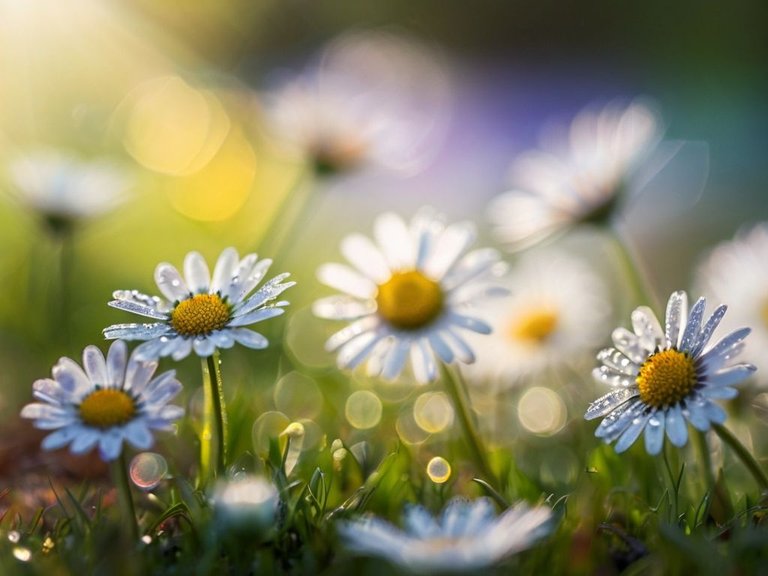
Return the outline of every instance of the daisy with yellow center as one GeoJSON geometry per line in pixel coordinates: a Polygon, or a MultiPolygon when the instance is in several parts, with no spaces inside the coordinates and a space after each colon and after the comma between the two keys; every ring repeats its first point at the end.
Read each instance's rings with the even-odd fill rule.
{"type": "Polygon", "coordinates": [[[172,264],[162,263],[156,267],[155,280],[165,299],[140,293],[134,290],[121,290],[114,292],[110,306],[154,319],[153,323],[116,324],[105,329],[104,334],[107,339],[147,340],[136,349],[137,356],[148,359],[170,355],[178,361],[193,352],[202,357],[211,357],[216,349],[231,348],[236,342],[253,349],[265,348],[269,344],[263,335],[244,327],[283,314],[287,301],[274,301],[286,289],[293,286],[295,282],[283,282],[290,274],[281,274],[268,281],[260,288],[251,294],[265,276],[272,262],[268,259],[259,260],[255,254],[249,254],[240,259],[235,248],[227,248],[219,256],[212,276],[203,257],[197,252],[188,253],[184,262],[184,277],[172,264]]]}
{"type": "Polygon", "coordinates": [[[436,140],[442,136],[447,110],[447,78],[441,65],[428,51],[414,41],[388,33],[368,31],[344,34],[327,45],[318,59],[302,72],[289,77],[263,97],[267,125],[280,141],[309,161],[318,175],[329,176],[348,173],[356,169],[371,167],[411,173],[422,167],[433,151],[436,140]]]}
{"type": "Polygon", "coordinates": [[[153,444],[152,430],[173,430],[173,422],[183,416],[183,409],[167,403],[181,391],[181,384],[176,380],[174,371],[168,371],[152,379],[158,363],[139,360],[135,355],[128,358],[126,344],[119,339],[111,345],[106,360],[98,347],[89,346],[83,351],[83,368],[69,358],[62,358],[52,369],[53,379],[38,379],[33,386],[35,398],[40,401],[29,404],[22,409],[21,416],[34,420],[37,428],[54,431],[43,440],[42,447],[48,451],[69,445],[72,453],[81,454],[97,447],[103,461],[113,461],[120,456],[124,441],[140,450],[148,450],[153,444]]]}
{"type": "Polygon", "coordinates": [[[409,224],[390,212],[378,217],[374,225],[375,244],[366,237],[354,233],[342,242],[342,252],[351,265],[327,264],[319,269],[318,276],[321,282],[344,293],[314,302],[314,313],[322,318],[349,321],[349,325],[332,336],[326,344],[328,351],[338,351],[339,367],[351,369],[367,361],[367,373],[389,379],[398,378],[410,357],[414,376],[420,384],[434,380],[437,374],[437,361],[471,363],[476,356],[465,339],[464,332],[490,333],[490,325],[464,312],[468,306],[504,292],[495,280],[506,268],[492,248],[469,251],[475,237],[474,227],[468,223],[446,224],[428,208],[418,212],[409,224]]]}
{"type": "Polygon", "coordinates": [[[492,326],[493,332],[481,342],[476,337],[471,340],[478,350],[476,362],[464,369],[470,381],[504,387],[517,385],[550,368],[558,369],[588,362],[598,348],[610,317],[610,298],[603,281],[585,262],[563,251],[549,248],[523,254],[505,278],[504,285],[509,288],[509,295],[480,304],[477,315],[492,326]]]}
{"type": "Polygon", "coordinates": [[[661,451],[665,434],[674,446],[680,447],[686,444],[688,437],[687,422],[702,432],[725,421],[726,413],[714,400],[734,398],[738,392],[732,386],[749,377],[755,370],[754,366],[744,363],[732,364],[732,360],[742,349],[750,328],[737,329],[710,347],[709,341],[727,309],[721,304],[704,323],[705,299],[701,298],[688,310],[687,293],[680,291],[672,294],[667,305],[665,331],[648,307],[639,307],[632,314],[633,331],[618,327],[613,334],[614,348],[603,349],[597,356],[602,365],[592,372],[597,381],[612,386],[613,390],[592,403],[584,416],[588,420],[605,417],[594,434],[608,443],[616,441],[616,452],[626,451],[644,431],[645,451],[654,455],[661,451]]]}
{"type": "Polygon", "coordinates": [[[598,110],[586,108],[574,118],[567,131],[541,149],[528,152],[518,158],[512,166],[512,189],[498,196],[490,205],[488,213],[499,239],[513,250],[519,250],[557,234],[579,223],[608,221],[621,203],[623,196],[634,191],[650,179],[653,173],[639,177],[640,169],[650,165],[649,158],[660,140],[661,123],[653,109],[639,101],[624,106],[613,104],[598,110]]]}
{"type": "Polygon", "coordinates": [[[497,516],[490,500],[483,498],[472,501],[455,498],[446,505],[440,517],[434,518],[423,506],[413,505],[406,508],[404,514],[405,529],[401,530],[378,518],[371,516],[339,522],[337,528],[345,547],[354,553],[379,557],[410,573],[468,573],[493,566],[521,551],[532,547],[552,530],[552,511],[545,506],[531,507],[523,503],[517,504],[497,516]]]}

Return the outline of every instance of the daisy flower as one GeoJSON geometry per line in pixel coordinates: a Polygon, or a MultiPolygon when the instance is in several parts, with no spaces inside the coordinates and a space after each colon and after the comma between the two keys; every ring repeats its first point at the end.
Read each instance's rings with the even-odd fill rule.
{"type": "Polygon", "coordinates": [[[139,360],[135,354],[128,358],[126,344],[119,340],[111,345],[106,358],[96,346],[85,347],[83,354],[83,368],[67,357],[62,357],[52,370],[53,379],[39,379],[33,385],[35,399],[41,401],[25,405],[20,416],[34,420],[36,428],[54,431],[43,439],[42,448],[46,450],[57,449],[69,444],[71,453],[82,454],[97,446],[102,460],[113,461],[121,454],[123,442],[127,442],[137,449],[146,450],[154,444],[152,430],[173,431],[173,422],[183,415],[183,409],[167,403],[176,396],[182,387],[175,377],[175,371],[168,371],[153,379],[158,363],[139,360]]]}
{"type": "Polygon", "coordinates": [[[272,483],[259,476],[241,476],[228,481],[220,480],[215,487],[213,497],[214,507],[217,517],[223,526],[231,528],[250,530],[267,529],[274,526],[278,510],[279,498],[278,491],[272,483]]]}
{"type": "Polygon", "coordinates": [[[768,347],[768,271],[764,263],[768,261],[768,223],[761,223],[748,230],[738,233],[733,240],[722,243],[714,249],[698,267],[695,285],[705,294],[721,301],[732,302],[729,306],[729,317],[723,322],[724,326],[731,328],[753,323],[753,331],[750,338],[744,349],[744,359],[757,364],[768,347]]]}
{"type": "Polygon", "coordinates": [[[274,300],[295,282],[283,282],[290,274],[284,273],[273,278],[249,296],[264,277],[273,261],[269,259],[258,260],[256,254],[249,254],[240,259],[236,250],[230,247],[224,250],[219,257],[212,276],[204,259],[197,251],[188,253],[184,262],[184,278],[172,264],[161,263],[155,269],[155,281],[164,298],[146,295],[135,290],[119,290],[114,292],[110,306],[150,318],[156,322],[112,325],[103,330],[106,339],[145,340],[135,351],[137,357],[147,359],[170,356],[177,361],[193,352],[202,357],[211,356],[217,348],[230,348],[236,342],[253,349],[264,349],[269,343],[263,335],[244,327],[282,314],[288,302],[274,300]]]}
{"type": "Polygon", "coordinates": [[[621,195],[634,184],[633,177],[660,140],[660,122],[653,110],[640,103],[634,102],[625,107],[610,105],[598,111],[587,109],[578,114],[572,122],[567,135],[562,135],[543,149],[528,152],[517,159],[512,168],[513,189],[498,196],[489,206],[489,217],[496,227],[497,236],[513,250],[525,248],[579,223],[603,221],[612,215],[621,195]]]}
{"type": "Polygon", "coordinates": [[[404,510],[404,532],[382,520],[371,516],[338,523],[338,531],[348,550],[362,554],[381,557],[404,569],[420,573],[443,572],[465,572],[485,568],[532,546],[550,532],[552,513],[548,507],[530,507],[521,503],[496,516],[491,502],[484,498],[471,501],[455,498],[447,504],[438,520],[433,518],[426,509],[418,505],[409,506],[404,510]]]}
{"type": "Polygon", "coordinates": [[[289,77],[265,95],[264,101],[267,123],[272,132],[283,142],[308,158],[320,174],[342,173],[367,165],[402,171],[413,171],[424,163],[434,135],[445,122],[440,121],[445,114],[446,80],[442,68],[430,54],[416,43],[391,34],[367,32],[346,34],[329,44],[323,51],[318,64],[311,66],[302,73],[289,77]]]}
{"type": "Polygon", "coordinates": [[[104,160],[87,161],[52,150],[42,150],[15,158],[8,167],[8,175],[18,200],[30,208],[40,213],[53,225],[101,215],[113,209],[124,200],[131,182],[126,173],[114,164],[104,160]]]}
{"type": "Polygon", "coordinates": [[[683,290],[672,294],[667,304],[665,332],[649,307],[638,307],[631,315],[634,332],[621,328],[616,329],[612,336],[615,347],[602,350],[597,357],[602,364],[592,372],[597,381],[612,386],[613,390],[592,403],[585,414],[587,420],[605,416],[594,434],[608,443],[616,441],[616,452],[626,451],[644,431],[645,449],[652,456],[661,452],[665,432],[670,442],[677,447],[685,446],[688,436],[687,421],[700,431],[706,431],[714,424],[722,424],[726,417],[724,410],[712,400],[734,398],[738,391],[731,386],[749,377],[755,370],[754,366],[744,363],[732,364],[731,360],[742,350],[750,328],[736,329],[712,346],[708,345],[727,308],[721,304],[704,323],[705,299],[701,297],[688,311],[688,298],[683,290]]]}
{"type": "Polygon", "coordinates": [[[442,219],[429,209],[418,211],[409,224],[393,213],[385,213],[375,220],[374,233],[378,246],[362,235],[352,234],[342,241],[341,251],[351,265],[325,264],[317,271],[320,282],[345,293],[316,301],[312,310],[317,316],[328,319],[351,321],[350,324],[330,337],[326,344],[327,351],[338,351],[338,367],[352,369],[367,360],[368,374],[394,380],[401,372],[409,356],[416,380],[422,384],[434,380],[437,372],[436,357],[447,364],[456,360],[465,363],[473,363],[475,355],[461,333],[465,331],[487,334],[492,330],[487,323],[463,312],[468,305],[504,291],[492,281],[506,269],[495,249],[468,250],[476,237],[474,227],[468,222],[445,225],[442,219]]]}
{"type": "Polygon", "coordinates": [[[574,364],[591,356],[601,343],[610,315],[610,298],[604,283],[587,264],[563,252],[547,250],[536,254],[525,254],[511,270],[504,283],[511,291],[506,297],[495,299],[481,305],[476,314],[491,325],[493,332],[477,344],[477,361],[465,369],[468,376],[474,381],[488,381],[503,385],[512,385],[550,367],[556,368],[574,364]]]}

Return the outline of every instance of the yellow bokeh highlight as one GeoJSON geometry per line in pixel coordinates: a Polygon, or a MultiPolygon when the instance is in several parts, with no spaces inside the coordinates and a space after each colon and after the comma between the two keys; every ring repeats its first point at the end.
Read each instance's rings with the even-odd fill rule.
{"type": "Polygon", "coordinates": [[[213,93],[196,89],[177,76],[166,76],[143,83],[127,96],[120,109],[125,111],[123,143],[127,151],[139,164],[153,171],[171,175],[191,174],[205,166],[216,154],[228,135],[231,125],[230,120],[223,106],[213,93]]]}
{"type": "Polygon", "coordinates": [[[426,432],[432,434],[441,432],[447,428],[453,423],[454,415],[454,410],[447,396],[442,392],[427,392],[419,396],[414,403],[413,412],[414,420],[419,427],[426,432]]]}
{"type": "Polygon", "coordinates": [[[562,399],[557,393],[550,389],[542,387],[532,387],[523,394],[518,403],[518,417],[521,424],[525,429],[537,435],[548,436],[554,434],[563,428],[566,422],[567,412],[565,405],[562,399]]]}
{"type": "Polygon", "coordinates": [[[448,481],[451,477],[452,469],[449,462],[445,459],[439,456],[435,456],[427,463],[426,471],[431,481],[437,484],[442,484],[448,481]]]}
{"type": "Polygon", "coordinates": [[[193,174],[169,179],[166,188],[173,207],[183,215],[195,220],[207,222],[223,221],[234,216],[247,200],[253,186],[256,173],[256,155],[240,129],[233,129],[215,156],[204,167],[193,174]]]}
{"type": "Polygon", "coordinates": [[[379,424],[382,416],[383,408],[382,403],[378,396],[372,392],[368,391],[356,391],[349,396],[345,405],[345,415],[348,422],[354,427],[362,430],[372,428],[379,424]]]}
{"type": "Polygon", "coordinates": [[[291,421],[285,414],[276,411],[269,411],[264,413],[254,422],[252,430],[252,439],[254,448],[258,454],[263,456],[268,454],[269,450],[270,439],[278,439],[285,430],[291,423],[291,421]]]}

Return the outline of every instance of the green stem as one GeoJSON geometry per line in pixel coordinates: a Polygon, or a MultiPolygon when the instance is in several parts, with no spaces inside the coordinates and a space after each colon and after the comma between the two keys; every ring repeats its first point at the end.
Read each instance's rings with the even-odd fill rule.
{"type": "Polygon", "coordinates": [[[225,470],[227,438],[227,419],[219,359],[218,349],[213,355],[202,360],[203,383],[204,389],[204,421],[201,439],[201,459],[202,483],[223,475],[225,470]]]}
{"type": "Polygon", "coordinates": [[[117,492],[121,515],[125,517],[126,522],[121,523],[127,530],[126,536],[133,542],[137,541],[139,537],[139,530],[128,475],[128,468],[124,452],[121,452],[120,457],[111,462],[111,473],[117,492]]]}
{"type": "Polygon", "coordinates": [[[736,454],[753,476],[762,491],[768,490],[768,477],[759,464],[742,443],[727,429],[721,425],[712,423],[712,427],[723,442],[727,444],[736,454]]]}
{"type": "Polygon", "coordinates": [[[707,440],[706,433],[699,431],[693,435],[693,441],[699,454],[701,467],[703,471],[708,491],[713,492],[715,487],[715,477],[712,469],[711,456],[707,440]]]}
{"type": "Polygon", "coordinates": [[[659,310],[659,302],[649,283],[637,257],[626,241],[616,230],[611,228],[608,234],[612,244],[625,278],[628,282],[631,288],[633,295],[633,301],[637,304],[645,304],[650,306],[655,310],[659,310]]]}
{"type": "Polygon", "coordinates": [[[476,428],[470,409],[466,390],[460,375],[444,364],[440,362],[442,380],[445,388],[452,401],[464,433],[464,436],[476,465],[489,484],[494,488],[498,489],[498,482],[486,458],[486,452],[476,428]]]}

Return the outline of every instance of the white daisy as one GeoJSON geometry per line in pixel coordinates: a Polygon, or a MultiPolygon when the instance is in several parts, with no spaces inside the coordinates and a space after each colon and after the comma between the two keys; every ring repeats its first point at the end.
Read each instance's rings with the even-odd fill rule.
{"type": "Polygon", "coordinates": [[[704,294],[720,301],[730,302],[728,318],[722,324],[729,328],[751,324],[753,328],[750,340],[744,347],[744,359],[753,363],[759,363],[768,347],[768,269],[765,264],[768,260],[768,223],[761,223],[748,230],[738,233],[732,241],[725,242],[716,247],[698,267],[696,285],[704,294]]]}
{"type": "Polygon", "coordinates": [[[154,441],[152,430],[173,431],[173,422],[183,415],[183,409],[167,403],[176,396],[182,387],[175,377],[175,371],[168,371],[152,379],[158,363],[139,360],[135,354],[128,358],[126,344],[119,340],[111,345],[106,360],[100,350],[94,346],[85,347],[83,354],[83,369],[71,359],[64,357],[52,368],[53,379],[40,379],[33,384],[34,396],[42,402],[28,404],[22,409],[21,416],[34,420],[37,428],[54,431],[43,439],[42,448],[46,450],[57,449],[69,444],[71,453],[82,454],[97,446],[103,461],[114,461],[121,453],[124,440],[140,451],[150,448],[154,441]]]}
{"type": "Polygon", "coordinates": [[[561,251],[547,250],[536,254],[528,253],[521,258],[504,281],[510,292],[508,296],[490,301],[481,305],[477,313],[480,318],[487,321],[493,329],[492,334],[477,342],[477,362],[465,368],[467,374],[472,381],[485,381],[504,386],[513,385],[550,367],[557,368],[577,363],[592,355],[602,341],[610,315],[610,298],[604,283],[587,264],[561,251]]]}
{"type": "Polygon", "coordinates": [[[521,249],[545,239],[577,223],[603,220],[612,215],[621,195],[633,187],[633,178],[642,162],[647,159],[660,139],[661,129],[659,119],[651,109],[640,103],[634,102],[625,107],[610,105],[598,111],[587,109],[578,114],[572,122],[567,135],[562,135],[543,149],[529,152],[518,158],[512,168],[513,189],[495,198],[489,206],[489,217],[495,225],[498,237],[512,249],[521,249]]]}
{"type": "Polygon", "coordinates": [[[400,374],[409,356],[416,380],[423,383],[434,380],[437,372],[435,355],[446,364],[457,360],[464,363],[473,363],[475,355],[460,332],[467,331],[488,334],[491,329],[488,324],[464,312],[468,305],[504,291],[492,281],[506,269],[495,249],[469,250],[475,238],[474,226],[467,222],[445,225],[440,217],[426,209],[418,212],[408,224],[394,213],[385,213],[375,220],[374,233],[378,246],[362,235],[353,234],[343,240],[341,252],[352,265],[325,264],[317,272],[321,282],[344,293],[316,301],[312,310],[318,317],[352,322],[329,338],[326,344],[327,351],[338,351],[338,367],[352,369],[367,359],[368,374],[393,380],[400,374]]]}
{"type": "Polygon", "coordinates": [[[155,281],[165,299],[131,290],[115,290],[110,306],[154,319],[153,323],[118,324],[107,327],[103,332],[107,339],[147,340],[136,349],[137,357],[150,359],[169,355],[178,361],[193,352],[202,357],[211,356],[217,348],[230,348],[236,342],[253,349],[264,349],[269,343],[263,335],[244,327],[282,314],[288,301],[274,301],[278,296],[296,282],[283,282],[290,274],[284,273],[273,278],[249,296],[266,274],[272,262],[269,258],[258,260],[256,254],[249,254],[240,260],[236,249],[229,247],[219,255],[212,278],[204,258],[197,252],[188,253],[184,262],[184,278],[172,264],[162,263],[155,268],[155,281]]]}
{"type": "Polygon", "coordinates": [[[365,165],[373,165],[395,170],[413,171],[424,163],[432,139],[443,123],[440,118],[445,115],[446,79],[440,65],[416,43],[391,34],[366,32],[345,34],[324,49],[317,65],[287,79],[264,97],[267,124],[278,138],[308,158],[318,173],[329,174],[344,172],[365,165]]]}
{"type": "Polygon", "coordinates": [[[415,504],[406,508],[404,514],[404,532],[380,519],[371,516],[355,520],[338,522],[337,529],[348,550],[362,554],[381,557],[404,569],[420,573],[443,572],[466,572],[490,566],[530,547],[550,532],[552,513],[548,507],[530,507],[521,503],[496,516],[491,502],[483,497],[472,502],[456,498],[447,504],[439,519],[435,519],[424,507],[415,504]]]}
{"type": "Polygon", "coordinates": [[[13,159],[8,166],[8,174],[15,193],[19,201],[51,220],[73,221],[79,219],[98,216],[111,210],[124,201],[131,182],[126,173],[115,164],[105,160],[83,160],[54,150],[42,150],[13,159]]]}
{"type": "Polygon", "coordinates": [[[666,311],[666,328],[664,332],[652,311],[645,306],[635,309],[631,316],[634,332],[618,327],[612,335],[615,347],[602,350],[597,357],[602,364],[592,372],[597,381],[611,386],[615,389],[593,402],[584,416],[588,420],[605,416],[595,432],[596,436],[609,443],[617,440],[615,448],[618,453],[627,450],[644,430],[646,452],[656,455],[661,451],[665,432],[671,443],[678,447],[685,445],[688,437],[687,421],[700,431],[707,431],[712,423],[724,423],[727,414],[712,400],[734,398],[738,391],[731,386],[749,377],[756,369],[750,364],[731,364],[731,360],[742,350],[750,328],[737,329],[712,346],[707,346],[727,307],[721,304],[704,323],[705,298],[701,298],[688,310],[688,299],[684,290],[671,294],[666,311]]]}

